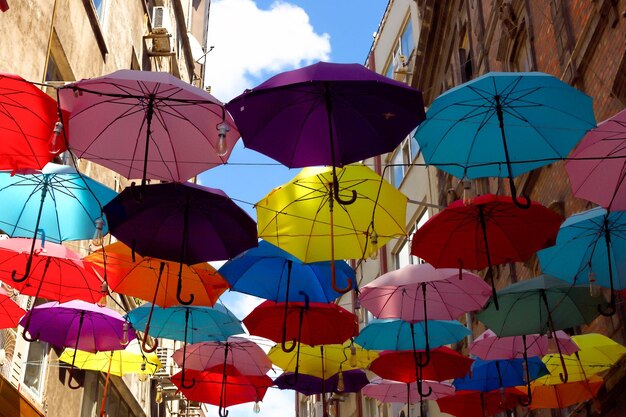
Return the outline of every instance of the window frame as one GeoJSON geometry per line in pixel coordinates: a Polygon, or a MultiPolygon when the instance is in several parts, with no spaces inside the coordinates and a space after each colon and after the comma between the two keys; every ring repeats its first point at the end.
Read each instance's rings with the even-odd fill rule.
{"type": "Polygon", "coordinates": [[[26,390],[34,398],[40,402],[44,401],[43,400],[46,381],[48,364],[49,346],[47,342],[35,341],[28,344],[28,348],[24,355],[25,359],[23,368],[21,369],[20,382],[20,388],[26,390]],[[37,390],[28,385],[25,380],[28,368],[33,366],[30,356],[32,346],[41,346],[42,352],[41,362],[39,364],[39,380],[37,390]]]}

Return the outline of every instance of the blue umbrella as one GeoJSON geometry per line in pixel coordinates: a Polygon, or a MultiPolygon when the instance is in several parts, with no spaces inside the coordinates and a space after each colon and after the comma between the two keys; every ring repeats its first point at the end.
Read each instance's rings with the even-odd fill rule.
{"type": "Polygon", "coordinates": [[[447,91],[433,102],[427,113],[427,118],[419,127],[415,136],[426,161],[459,178],[508,177],[513,198],[521,207],[530,204],[529,198],[524,205],[517,198],[513,177],[564,158],[588,130],[596,126],[591,98],[553,76],[537,72],[529,73],[489,73],[447,91]]]}
{"type": "Polygon", "coordinates": [[[227,341],[228,337],[237,334],[243,334],[244,330],[239,319],[223,305],[217,304],[212,307],[186,306],[179,306],[163,308],[147,303],[127,313],[126,318],[135,329],[145,327],[147,333],[156,338],[160,337],[184,342],[183,348],[182,383],[185,388],[191,388],[196,382],[192,379],[190,385],[186,385],[184,376],[185,372],[186,347],[187,343],[196,343],[208,341],[227,341]]]}
{"type": "MultiPolygon", "coordinates": [[[[453,384],[457,390],[472,390],[486,392],[501,388],[518,386],[523,385],[529,385],[531,381],[550,373],[539,357],[532,357],[527,359],[527,365],[525,365],[525,360],[521,358],[502,360],[475,360],[469,373],[463,378],[458,378],[453,381],[453,384]]],[[[531,398],[527,401],[520,401],[521,404],[526,406],[530,404],[531,398]]]]}
{"type": "Polygon", "coordinates": [[[607,310],[599,310],[604,315],[611,315],[615,313],[615,298],[614,289],[621,290],[626,288],[626,211],[607,212],[604,208],[598,207],[593,209],[570,216],[562,225],[557,236],[557,245],[537,252],[543,272],[579,285],[588,283],[592,291],[595,284],[611,289],[611,299],[607,310]]]}
{"type": "Polygon", "coordinates": [[[65,241],[92,239],[96,234],[100,237],[107,232],[107,227],[103,214],[102,207],[117,195],[114,191],[95,181],[79,173],[72,167],[53,164],[47,164],[42,171],[27,171],[14,174],[10,172],[0,172],[0,209],[0,228],[11,237],[33,237],[31,253],[26,265],[24,278],[16,279],[14,270],[14,280],[21,282],[29,276],[32,259],[32,254],[37,236],[44,242],[48,240],[57,243],[65,241]]]}

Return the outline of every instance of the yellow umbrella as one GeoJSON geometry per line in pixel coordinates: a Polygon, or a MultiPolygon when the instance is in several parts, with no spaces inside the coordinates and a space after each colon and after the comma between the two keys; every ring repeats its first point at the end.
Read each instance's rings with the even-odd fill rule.
{"type": "MultiPolygon", "coordinates": [[[[362,259],[376,252],[378,248],[394,237],[406,236],[406,213],[407,197],[365,165],[351,165],[337,169],[338,185],[338,198],[334,194],[332,167],[321,167],[305,168],[288,183],[274,189],[256,204],[259,236],[306,262],[331,261],[338,259],[362,259]]],[[[342,290],[335,287],[333,278],[334,290],[341,292],[347,292],[351,286],[342,290]]]]}
{"type": "Polygon", "coordinates": [[[341,371],[346,371],[356,369],[365,369],[379,355],[375,352],[366,350],[356,345],[352,345],[349,341],[342,344],[334,344],[314,346],[300,345],[299,359],[297,351],[286,352],[282,350],[281,345],[278,344],[271,348],[268,355],[272,363],[284,370],[286,372],[302,373],[324,379],[341,371]]]}
{"type": "Polygon", "coordinates": [[[93,353],[66,348],[58,360],[71,364],[75,354],[76,358],[74,364],[77,368],[85,370],[92,370],[104,372],[119,376],[131,373],[136,373],[150,375],[154,374],[162,365],[156,354],[142,354],[140,348],[138,339],[135,339],[123,350],[93,353]]]}
{"type": "MultiPolygon", "coordinates": [[[[599,373],[608,369],[616,363],[626,351],[626,347],[621,345],[609,338],[600,334],[589,334],[572,336],[572,340],[579,346],[580,350],[572,355],[564,355],[564,359],[569,375],[568,381],[572,382],[585,380],[589,379],[592,375],[599,373]]],[[[549,354],[542,359],[551,374],[538,379],[537,382],[548,385],[554,385],[562,383],[558,374],[563,372],[559,356],[554,354],[549,354]]]]}

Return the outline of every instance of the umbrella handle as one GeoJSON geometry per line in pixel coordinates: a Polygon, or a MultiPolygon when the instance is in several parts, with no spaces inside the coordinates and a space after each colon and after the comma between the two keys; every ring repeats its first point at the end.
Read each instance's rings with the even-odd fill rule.
{"type": "Polygon", "coordinates": [[[17,283],[20,283],[26,280],[30,274],[32,264],[32,260],[34,251],[34,248],[36,240],[33,237],[30,253],[27,261],[25,270],[24,275],[20,278],[16,278],[17,272],[16,270],[13,270],[11,276],[13,281],[17,283]]]}
{"type": "Polygon", "coordinates": [[[227,417],[229,413],[230,412],[226,410],[225,407],[219,406],[218,411],[218,415],[221,417],[227,417]]]}
{"type": "Polygon", "coordinates": [[[419,379],[417,381],[417,387],[420,398],[429,397],[432,393],[432,387],[428,386],[428,391],[426,392],[423,391],[423,386],[422,381],[423,380],[419,379]]]}
{"type": "Polygon", "coordinates": [[[610,286],[611,296],[609,304],[605,311],[601,304],[597,306],[599,312],[602,316],[609,317],[616,313],[616,304],[614,288],[613,280],[613,276],[611,254],[611,241],[609,229],[608,218],[608,212],[604,219],[604,231],[605,239],[607,250],[607,260],[609,270],[610,286]]]}
{"type": "Polygon", "coordinates": [[[146,353],[151,353],[155,351],[158,347],[159,346],[158,339],[154,338],[154,344],[150,345],[148,341],[148,336],[149,338],[147,331],[146,331],[142,340],[142,350],[146,353]]]}
{"type": "Polygon", "coordinates": [[[186,389],[190,389],[194,387],[196,383],[196,381],[194,377],[193,379],[192,377],[191,382],[188,386],[185,382],[184,378],[182,379],[181,380],[181,387],[186,389]]]}
{"type": "Polygon", "coordinates": [[[73,390],[76,390],[82,387],[82,386],[78,381],[75,386],[72,383],[73,375],[73,371],[74,370],[70,369],[69,374],[68,387],[73,390]]]}
{"type": "Polygon", "coordinates": [[[511,191],[511,195],[513,203],[519,208],[522,209],[529,209],[532,203],[529,196],[525,194],[522,195],[522,197],[525,201],[525,203],[522,203],[519,199],[513,178],[509,175],[509,182],[511,191]]]}
{"type": "Polygon", "coordinates": [[[283,339],[283,340],[281,343],[281,347],[283,351],[287,353],[291,352],[296,348],[297,344],[297,340],[295,338],[290,342],[293,344],[289,347],[286,346],[287,341],[283,339]]]}
{"type": "Polygon", "coordinates": [[[337,177],[333,173],[333,181],[334,185],[333,190],[333,196],[334,198],[339,204],[344,205],[349,205],[353,204],[356,200],[357,198],[357,194],[355,190],[351,190],[352,194],[350,198],[344,200],[339,194],[339,185],[337,177]]]}
{"type": "Polygon", "coordinates": [[[26,335],[27,330],[26,326],[22,331],[22,338],[28,342],[34,342],[38,340],[40,335],[39,336],[39,332],[35,337],[31,338],[30,337],[26,335]]]}
{"type": "Polygon", "coordinates": [[[522,335],[523,345],[524,348],[523,357],[525,365],[525,370],[527,385],[527,399],[519,398],[518,401],[519,404],[524,407],[528,407],[532,402],[532,393],[530,383],[531,379],[530,378],[530,373],[528,361],[527,348],[527,342],[526,335],[522,335]]]}
{"type": "Polygon", "coordinates": [[[183,305],[191,305],[194,301],[195,297],[193,293],[189,295],[189,299],[185,300],[182,299],[182,268],[183,264],[181,262],[178,276],[178,280],[176,297],[179,303],[183,305]]]}
{"type": "Polygon", "coordinates": [[[422,363],[421,357],[422,359],[422,353],[418,353],[417,355],[416,362],[419,367],[422,368],[426,367],[430,362],[430,350],[428,346],[427,349],[424,351],[425,355],[425,359],[422,363]]]}

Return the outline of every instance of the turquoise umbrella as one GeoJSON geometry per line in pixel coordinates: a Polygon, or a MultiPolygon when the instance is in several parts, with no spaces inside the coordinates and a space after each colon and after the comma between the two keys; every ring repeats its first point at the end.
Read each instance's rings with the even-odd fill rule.
{"type": "Polygon", "coordinates": [[[588,130],[596,126],[591,98],[555,77],[539,72],[517,73],[513,72],[497,73],[489,73],[447,91],[436,99],[429,108],[426,120],[421,123],[415,135],[426,162],[433,165],[459,178],[508,177],[513,199],[519,206],[527,206],[531,202],[521,203],[517,198],[513,177],[564,158],[588,130]]]}
{"type": "Polygon", "coordinates": [[[607,212],[604,208],[598,207],[593,209],[571,216],[562,225],[557,236],[557,245],[538,252],[538,256],[544,273],[550,274],[567,281],[579,284],[589,284],[591,292],[595,291],[594,284],[611,289],[611,297],[608,310],[602,310],[601,314],[610,316],[616,312],[614,290],[626,289],[626,211],[607,212]]]}
{"type": "Polygon", "coordinates": [[[11,237],[25,237],[34,238],[24,277],[17,279],[13,273],[14,280],[21,282],[29,276],[35,242],[38,237],[42,242],[49,241],[56,243],[67,241],[90,239],[107,233],[107,225],[101,208],[117,195],[113,190],[79,173],[72,167],[48,163],[41,171],[28,170],[15,173],[7,172],[0,172],[0,210],[0,228],[11,237]]]}
{"type": "Polygon", "coordinates": [[[190,388],[196,383],[193,379],[189,385],[185,382],[185,370],[186,348],[187,343],[196,343],[210,341],[227,341],[228,337],[237,334],[243,334],[244,330],[239,319],[223,305],[217,304],[212,307],[188,306],[179,306],[163,308],[147,303],[127,313],[126,318],[134,328],[146,328],[146,332],[151,336],[183,341],[182,384],[184,388],[190,388]],[[150,326],[146,325],[150,321],[150,326]]]}

